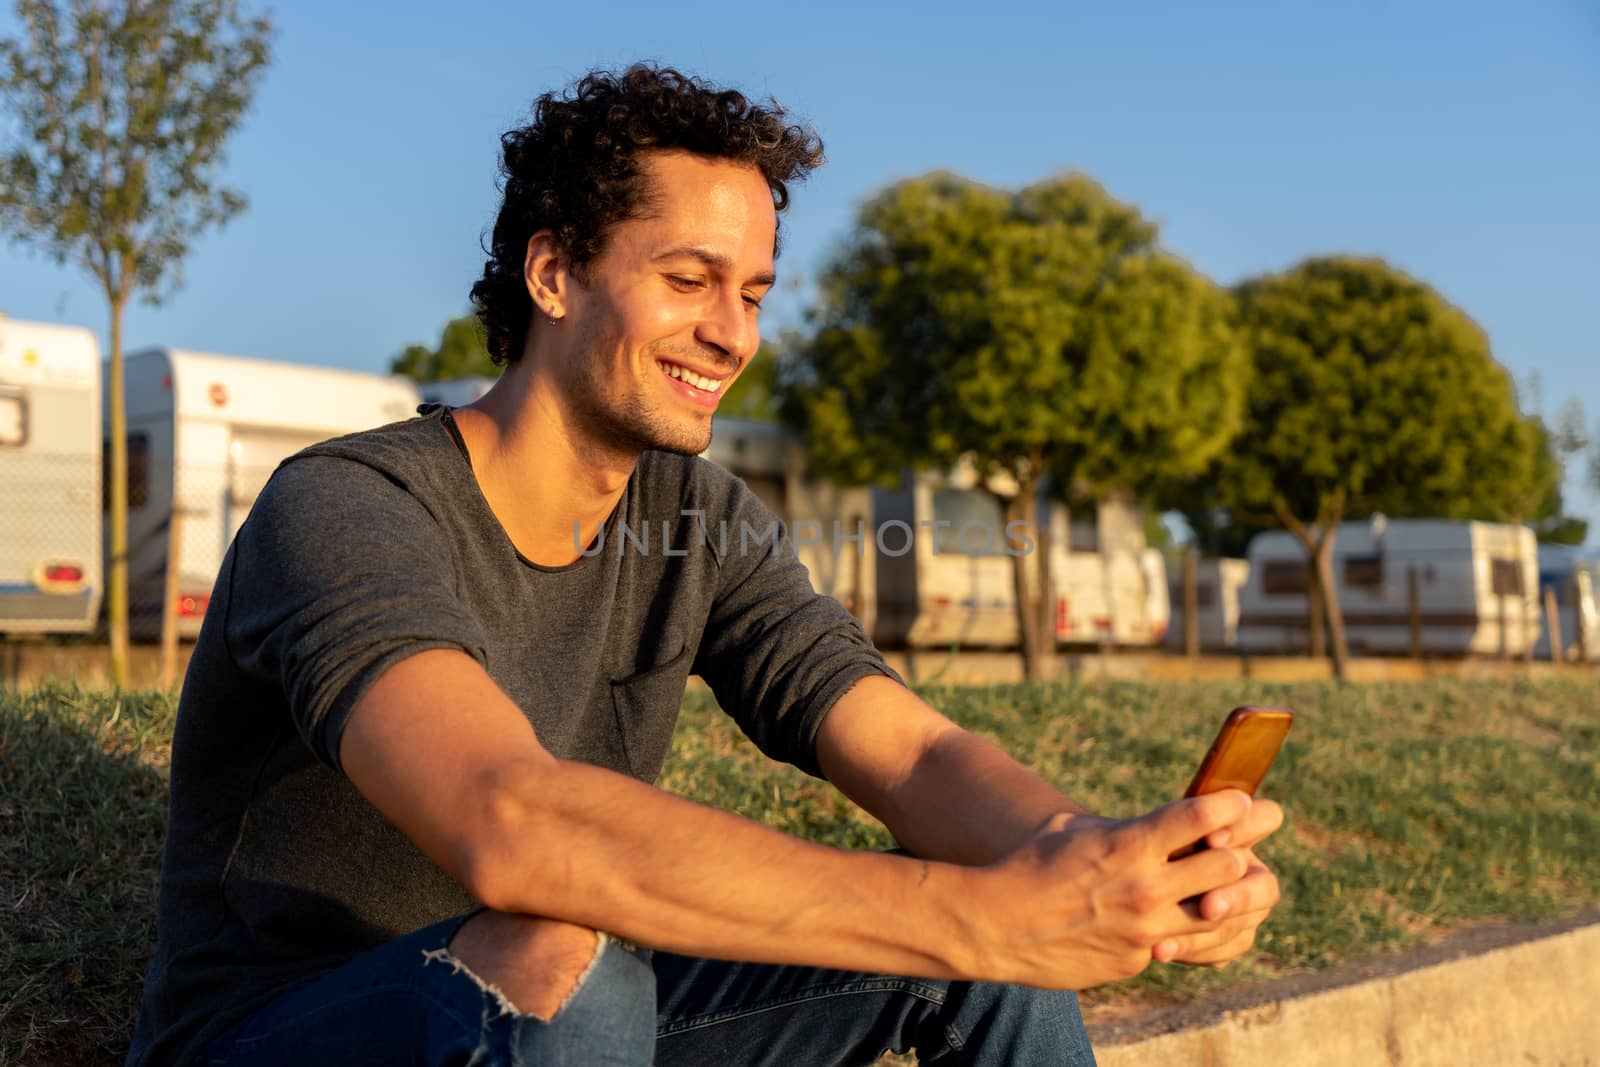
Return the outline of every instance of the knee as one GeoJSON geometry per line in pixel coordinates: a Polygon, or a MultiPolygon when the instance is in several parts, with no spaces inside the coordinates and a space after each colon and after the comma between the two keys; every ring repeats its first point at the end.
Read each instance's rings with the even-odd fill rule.
{"type": "Polygon", "coordinates": [[[1070,990],[1043,989],[1022,985],[996,984],[989,986],[989,994],[997,1000],[1002,1011],[1010,1012],[1032,1023],[1045,1019],[1072,1027],[1082,1027],[1078,995],[1070,990]]]}
{"type": "Polygon", "coordinates": [[[514,1011],[551,1021],[580,985],[601,951],[601,934],[588,927],[540,917],[484,911],[466,922],[449,943],[448,952],[467,970],[503,998],[514,1011]]]}
{"type": "Polygon", "coordinates": [[[1013,1058],[1032,1062],[1017,1049],[1057,1048],[1060,1057],[1052,1062],[1093,1064],[1077,998],[1074,992],[998,983],[973,983],[946,1002],[946,1022],[963,1035],[967,1046],[996,1048],[1004,1054],[1001,1061],[1012,1062],[1013,1058]]]}

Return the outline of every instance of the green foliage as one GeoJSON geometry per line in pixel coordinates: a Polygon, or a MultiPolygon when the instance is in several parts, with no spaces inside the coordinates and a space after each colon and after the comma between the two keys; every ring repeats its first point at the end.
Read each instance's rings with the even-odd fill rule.
{"type": "Polygon", "coordinates": [[[1148,547],[1164,554],[1176,549],[1171,533],[1163,520],[1162,512],[1153,507],[1146,506],[1141,508],[1143,515],[1142,526],[1144,538],[1148,547]]]}
{"type": "Polygon", "coordinates": [[[1289,271],[1245,282],[1238,290],[1242,325],[1254,365],[1244,430],[1224,454],[1215,479],[1237,511],[1270,517],[1279,505],[1307,524],[1329,516],[1337,500],[1345,514],[1520,519],[1530,518],[1545,490],[1536,425],[1519,414],[1512,379],[1494,359],[1482,329],[1433,290],[1378,260],[1334,257],[1310,259],[1289,271]]]}
{"type": "Polygon", "coordinates": [[[1574,397],[1561,414],[1553,430],[1539,416],[1529,416],[1530,432],[1534,441],[1534,473],[1523,495],[1524,501],[1534,501],[1529,519],[1539,541],[1554,544],[1582,545],[1586,539],[1589,526],[1588,520],[1566,514],[1563,487],[1568,460],[1578,457],[1588,445],[1581,403],[1574,397]]]}
{"type": "Polygon", "coordinates": [[[478,376],[497,378],[502,369],[494,364],[487,350],[483,328],[476,316],[470,314],[450,320],[444,328],[437,346],[431,349],[419,344],[409,345],[391,361],[390,371],[409,377],[418,382],[431,382],[478,376]]]}
{"type": "Polygon", "coordinates": [[[1059,484],[1111,488],[1138,485],[1160,473],[1197,471],[1225,442],[1235,427],[1243,390],[1243,355],[1233,336],[1229,297],[1156,245],[1156,227],[1082,174],[1052,179],[1014,193],[990,188],[945,172],[892,185],[861,208],[856,235],[824,270],[813,336],[786,361],[781,381],[784,419],[802,430],[818,468],[846,481],[894,481],[905,468],[947,468],[966,457],[985,474],[1008,472],[1022,485],[1049,472],[1059,484]]]}
{"type": "Polygon", "coordinates": [[[152,304],[181,283],[181,263],[199,234],[232,218],[246,206],[242,193],[218,184],[225,142],[240,123],[269,60],[272,27],[264,17],[244,18],[236,0],[150,0],[104,3],[91,0],[17,0],[21,39],[0,41],[0,99],[15,137],[0,152],[0,231],[35,245],[58,262],[77,264],[97,279],[116,308],[136,291],[152,304]]]}

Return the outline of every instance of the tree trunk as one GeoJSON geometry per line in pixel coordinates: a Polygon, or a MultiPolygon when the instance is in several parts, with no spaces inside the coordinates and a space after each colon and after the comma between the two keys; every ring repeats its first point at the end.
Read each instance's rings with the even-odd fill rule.
{"type": "Polygon", "coordinates": [[[1313,655],[1322,656],[1320,623],[1326,618],[1331,647],[1333,673],[1336,679],[1345,680],[1348,669],[1348,650],[1331,563],[1338,523],[1342,517],[1345,496],[1342,489],[1322,504],[1314,526],[1302,521],[1290,511],[1286,501],[1280,497],[1274,500],[1274,512],[1281,523],[1299,540],[1308,557],[1308,603],[1320,600],[1322,611],[1312,611],[1308,618],[1315,644],[1313,655]]]}
{"type": "Polygon", "coordinates": [[[1316,567],[1323,590],[1334,678],[1343,682],[1348,676],[1348,650],[1339,598],[1333,575],[1332,558],[1336,537],[1333,523],[1328,523],[1320,530],[1316,555],[1316,567]]]}
{"type": "MultiPolygon", "coordinates": [[[[1185,654],[1192,661],[1197,660],[1200,649],[1200,627],[1198,597],[1198,547],[1192,543],[1184,549],[1182,569],[1184,627],[1183,631],[1185,654]]],[[[1220,568],[1219,564],[1219,596],[1220,592],[1220,568]]]]}
{"type": "Polygon", "coordinates": [[[1323,621],[1325,616],[1321,574],[1316,564],[1316,548],[1312,543],[1303,542],[1307,557],[1306,571],[1307,593],[1307,626],[1308,638],[1307,653],[1314,658],[1324,657],[1326,648],[1324,636],[1323,621]]]}
{"type": "Polygon", "coordinates": [[[1028,497],[1034,515],[1036,594],[1035,618],[1038,627],[1037,670],[1036,679],[1047,679],[1053,674],[1056,641],[1053,605],[1051,562],[1050,511],[1048,503],[1041,513],[1036,488],[1030,487],[1028,497]]]}
{"type": "Polygon", "coordinates": [[[117,688],[128,686],[129,646],[128,559],[127,540],[127,441],[124,369],[121,331],[126,298],[113,295],[110,302],[109,396],[108,400],[110,465],[108,474],[110,509],[108,537],[109,572],[107,576],[107,603],[112,681],[117,688]]]}
{"type": "MultiPolygon", "coordinates": [[[[1029,555],[1012,554],[1012,563],[1014,599],[1024,679],[1031,681],[1041,679],[1043,670],[1039,602],[1028,576],[1029,555]]],[[[1003,502],[1007,526],[1016,520],[1032,525],[1033,514],[1036,510],[1031,502],[1031,486],[1003,502]]],[[[1039,551],[1036,539],[1034,551],[1039,551]]]]}

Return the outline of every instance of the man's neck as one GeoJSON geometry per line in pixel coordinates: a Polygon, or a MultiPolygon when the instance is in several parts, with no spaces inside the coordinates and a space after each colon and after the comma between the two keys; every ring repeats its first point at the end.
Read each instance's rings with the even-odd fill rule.
{"type": "Polygon", "coordinates": [[[595,541],[601,523],[610,516],[631,475],[638,456],[623,456],[585,438],[549,381],[536,375],[526,359],[510,366],[489,393],[471,406],[455,410],[454,417],[472,458],[473,473],[488,504],[513,544],[524,557],[541,566],[565,566],[580,558],[580,550],[595,541]]]}

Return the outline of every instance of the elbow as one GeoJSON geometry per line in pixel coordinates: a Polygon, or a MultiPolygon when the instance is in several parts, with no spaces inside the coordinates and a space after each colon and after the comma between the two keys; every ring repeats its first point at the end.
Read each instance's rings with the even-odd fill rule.
{"type": "Polygon", "coordinates": [[[561,872],[546,860],[565,851],[549,839],[554,822],[540,799],[549,795],[548,782],[551,766],[500,768],[472,786],[476,795],[467,810],[473,813],[470,825],[463,828],[454,874],[472,899],[489,908],[507,913],[548,914],[552,899],[551,889],[561,872]],[[536,869],[529,857],[541,857],[536,869]]]}

